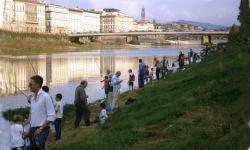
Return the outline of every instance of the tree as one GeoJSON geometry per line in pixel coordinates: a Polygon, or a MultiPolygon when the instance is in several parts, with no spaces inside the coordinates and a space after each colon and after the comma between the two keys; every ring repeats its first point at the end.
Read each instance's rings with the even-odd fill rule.
{"type": "Polygon", "coordinates": [[[240,42],[240,30],[239,26],[238,26],[234,24],[231,28],[229,34],[229,43],[234,44],[239,44],[240,42]]]}
{"type": "Polygon", "coordinates": [[[246,45],[250,46],[250,7],[249,0],[241,0],[240,9],[240,13],[238,19],[240,22],[241,23],[240,28],[240,36],[241,40],[240,40],[242,45],[246,45]]]}

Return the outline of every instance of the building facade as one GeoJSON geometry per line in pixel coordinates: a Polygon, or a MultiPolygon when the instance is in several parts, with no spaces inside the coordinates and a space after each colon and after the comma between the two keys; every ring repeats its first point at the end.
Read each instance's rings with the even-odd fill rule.
{"type": "Polygon", "coordinates": [[[133,31],[140,31],[138,32],[143,31],[147,32],[151,31],[155,31],[155,27],[153,23],[147,22],[134,22],[133,27],[133,31]]]}
{"type": "Polygon", "coordinates": [[[82,16],[83,14],[83,21],[84,19],[83,23],[84,29],[83,27],[83,32],[100,32],[100,17],[101,13],[93,11],[87,10],[83,10],[82,16]]]}
{"type": "Polygon", "coordinates": [[[113,9],[104,9],[101,16],[101,32],[128,32],[133,30],[133,22],[134,24],[133,18],[125,14],[120,12],[119,10],[113,9]]]}
{"type": "Polygon", "coordinates": [[[23,32],[41,32],[39,33],[45,32],[45,4],[34,0],[4,0],[3,5],[3,23],[2,28],[6,30],[12,31],[23,32]]]}
{"type": "Polygon", "coordinates": [[[27,31],[28,33],[27,28],[29,26],[26,26],[26,3],[23,1],[14,1],[14,15],[13,22],[11,24],[12,29],[10,30],[16,31],[23,32],[27,31]]]}
{"type": "Polygon", "coordinates": [[[83,12],[83,11],[79,9],[69,9],[68,19],[69,29],[69,33],[83,33],[84,31],[84,25],[83,14],[82,16],[83,12]]]}
{"type": "Polygon", "coordinates": [[[14,1],[12,0],[3,0],[3,23],[2,28],[6,30],[10,30],[11,31],[13,27],[12,28],[12,24],[14,20],[14,1]]]}
{"type": "Polygon", "coordinates": [[[47,4],[45,10],[46,8],[46,32],[50,33],[59,34],[67,34],[69,30],[69,26],[68,21],[69,10],[67,8],[57,5],[51,4],[47,4]]]}
{"type": "Polygon", "coordinates": [[[21,31],[28,32],[45,32],[45,5],[46,4],[35,1],[21,0],[14,0],[18,2],[25,2],[25,11],[26,21],[25,19],[26,25],[25,23],[26,28],[21,31]]]}

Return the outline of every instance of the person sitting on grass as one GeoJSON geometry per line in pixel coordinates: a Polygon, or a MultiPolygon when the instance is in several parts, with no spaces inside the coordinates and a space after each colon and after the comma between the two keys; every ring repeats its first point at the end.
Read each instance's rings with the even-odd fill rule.
{"type": "Polygon", "coordinates": [[[107,113],[106,106],[105,102],[104,102],[100,104],[101,110],[99,114],[99,118],[100,124],[105,124],[108,117],[107,113]]]}
{"type": "Polygon", "coordinates": [[[13,150],[24,150],[25,145],[24,144],[24,140],[28,135],[28,133],[26,133],[25,134],[24,129],[22,125],[22,120],[23,120],[22,116],[18,115],[14,115],[13,121],[14,119],[14,123],[15,124],[11,125],[10,130],[11,148],[13,150]]]}
{"type": "Polygon", "coordinates": [[[56,101],[55,106],[56,118],[55,123],[54,121],[55,126],[56,136],[55,134],[56,140],[61,140],[61,124],[63,116],[63,106],[61,101],[62,99],[62,94],[58,93],[60,94],[56,94],[56,98],[55,99],[56,101]]]}

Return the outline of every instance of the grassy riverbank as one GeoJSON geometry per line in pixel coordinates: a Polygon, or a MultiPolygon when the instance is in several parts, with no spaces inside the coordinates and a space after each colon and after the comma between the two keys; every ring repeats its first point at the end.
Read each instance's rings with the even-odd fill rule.
{"type": "Polygon", "coordinates": [[[49,53],[70,52],[76,52],[89,50],[108,49],[137,48],[144,47],[139,45],[123,44],[108,43],[100,42],[92,42],[82,45],[71,43],[68,37],[64,35],[50,35],[46,34],[28,33],[19,33],[11,32],[0,30],[0,55],[22,55],[43,54],[49,53]]]}
{"type": "MultiPolygon", "coordinates": [[[[102,126],[96,124],[89,127],[83,127],[76,130],[73,129],[74,115],[74,106],[67,106],[65,110],[65,118],[63,124],[63,140],[57,143],[50,149],[97,149],[150,149],[220,149],[247,149],[250,143],[249,141],[250,129],[248,125],[250,118],[250,68],[250,48],[242,48],[232,47],[224,53],[212,53],[199,64],[188,66],[186,70],[175,74],[163,81],[154,83],[140,90],[135,91],[132,93],[125,93],[121,95],[120,103],[122,106],[122,111],[115,114],[109,121],[108,125],[102,126]],[[135,103],[127,106],[123,104],[129,97],[133,97],[139,100],[135,103]]],[[[92,117],[98,112],[98,105],[91,105],[92,117]]]]}
{"type": "MultiPolygon", "coordinates": [[[[103,128],[93,126],[89,129],[96,131],[92,134],[84,134],[89,128],[80,129],[81,134],[77,134],[77,131],[63,131],[67,138],[57,145],[56,149],[77,149],[81,148],[90,149],[246,149],[249,145],[249,137],[250,131],[248,124],[250,117],[250,113],[249,109],[250,103],[250,64],[250,53],[249,49],[230,48],[230,50],[224,53],[213,53],[201,63],[193,66],[188,67],[186,71],[178,73],[161,82],[153,84],[142,90],[135,91],[132,96],[137,98],[138,102],[130,106],[125,106],[120,113],[115,114],[108,125],[103,128]],[[80,136],[74,139],[74,135],[80,136]]],[[[127,96],[129,95],[125,94],[120,102],[123,103],[127,96]]]]}

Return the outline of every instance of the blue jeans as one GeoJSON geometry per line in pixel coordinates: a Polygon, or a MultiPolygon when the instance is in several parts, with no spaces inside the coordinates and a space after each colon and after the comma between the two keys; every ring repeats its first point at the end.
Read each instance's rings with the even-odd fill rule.
{"type": "Polygon", "coordinates": [[[34,148],[36,147],[40,149],[38,150],[45,150],[45,148],[46,140],[47,140],[50,128],[48,127],[44,128],[41,133],[37,136],[35,136],[35,132],[38,128],[39,130],[39,127],[32,127],[31,129],[31,133],[30,146],[34,148]]]}
{"type": "Polygon", "coordinates": [[[143,88],[144,86],[144,75],[140,75],[139,74],[138,79],[139,88],[143,88]]]}

